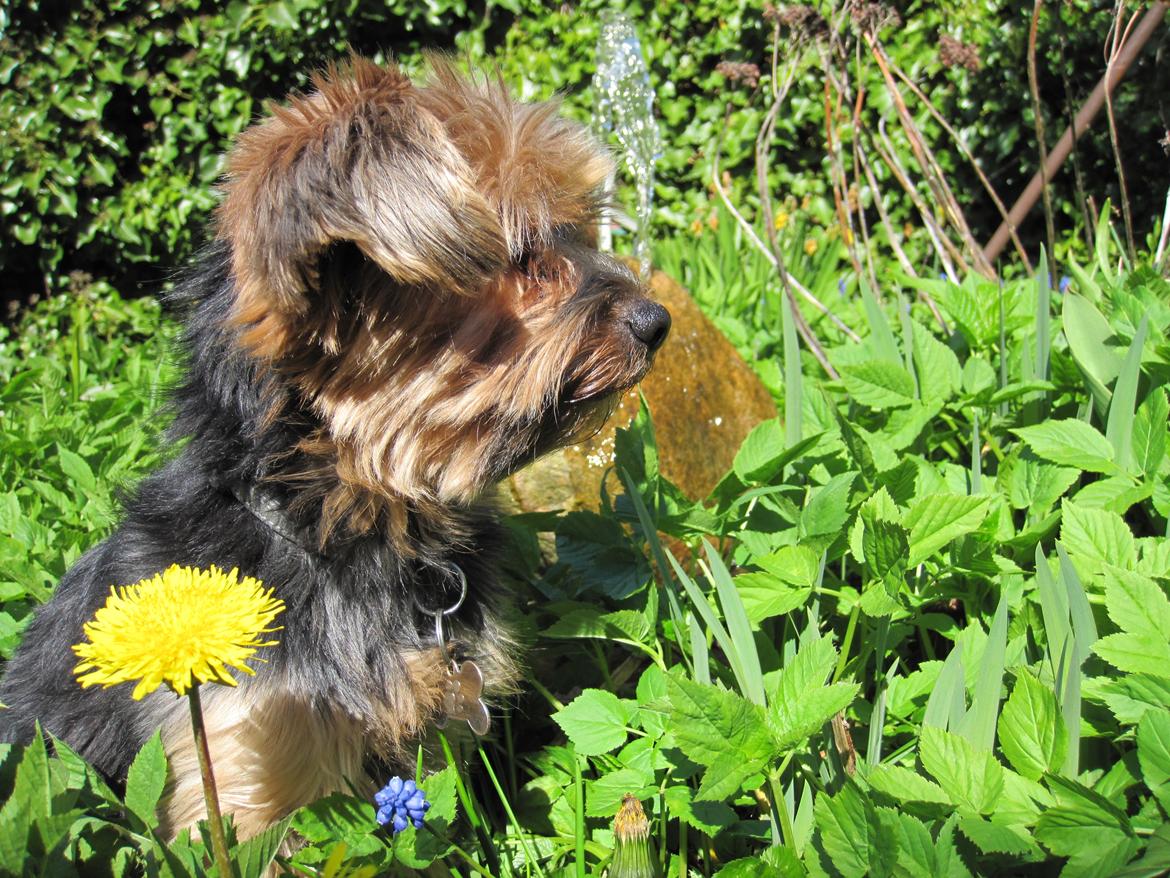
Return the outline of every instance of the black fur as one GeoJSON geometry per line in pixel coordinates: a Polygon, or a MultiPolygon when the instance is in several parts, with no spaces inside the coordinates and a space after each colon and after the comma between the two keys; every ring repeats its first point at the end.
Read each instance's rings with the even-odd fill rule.
{"type": "Polygon", "coordinates": [[[122,523],[110,537],[84,555],[62,579],[51,601],[38,610],[0,685],[0,741],[28,742],[38,719],[45,730],[65,740],[113,781],[123,778],[135,753],[160,724],[177,699],[165,688],[139,702],[131,699],[132,684],[82,690],[72,670],[78,661],[70,646],[83,640],[82,626],[107,599],[111,586],[131,584],[175,564],[239,570],[274,587],[288,609],[277,618],[279,645],[261,651],[268,665],[256,665],[261,675],[279,675],[289,687],[322,708],[338,709],[357,720],[373,722],[374,702],[406,674],[399,651],[434,646],[433,619],[419,609],[449,607],[457,594],[443,565],[458,563],[470,583],[468,597],[453,621],[464,654],[485,662],[478,645],[500,639],[493,565],[501,530],[489,508],[470,508],[460,511],[468,538],[456,543],[420,533],[413,542],[414,557],[405,558],[378,535],[333,540],[322,553],[311,540],[290,540],[259,519],[237,496],[244,487],[261,483],[300,529],[313,530],[312,513],[292,503],[291,489],[269,479],[274,460],[280,460],[315,425],[285,418],[263,427],[274,395],[294,393],[276,374],[263,375],[233,342],[227,322],[231,301],[227,247],[214,245],[169,298],[185,320],[186,377],[174,392],[171,439],[185,444],[171,461],[143,480],[127,501],[122,523]]]}

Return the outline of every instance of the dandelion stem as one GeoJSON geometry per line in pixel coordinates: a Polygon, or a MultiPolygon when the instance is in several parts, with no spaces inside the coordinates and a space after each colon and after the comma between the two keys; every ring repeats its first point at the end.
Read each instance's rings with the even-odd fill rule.
{"type": "Polygon", "coordinates": [[[221,878],[232,878],[233,874],[227,850],[215,781],[213,775],[199,692],[199,685],[195,684],[188,691],[188,698],[192,721],[192,726],[203,783],[204,796],[216,866],[221,878]]]}

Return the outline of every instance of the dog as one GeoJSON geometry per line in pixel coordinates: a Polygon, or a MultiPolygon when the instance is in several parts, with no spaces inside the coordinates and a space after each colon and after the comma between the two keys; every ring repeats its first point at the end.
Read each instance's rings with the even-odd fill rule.
{"type": "Polygon", "coordinates": [[[186,703],[164,688],[136,702],[128,685],[82,690],[75,678],[72,646],[114,585],[130,584],[174,565],[231,567],[263,581],[287,606],[265,664],[235,687],[204,686],[204,713],[223,811],[232,813],[241,838],[255,834],[306,803],[355,783],[370,756],[408,764],[408,750],[437,722],[466,719],[481,732],[488,718],[469,670],[482,675],[489,696],[515,690],[518,662],[496,566],[503,533],[491,486],[541,454],[595,432],[620,394],[646,376],[671,320],[624,265],[596,249],[596,229],[612,160],[584,128],[560,116],[556,103],[519,104],[496,76],[465,76],[446,58],[430,58],[426,80],[415,85],[399,68],[355,57],[316,76],[308,94],[296,93],[243,133],[229,154],[210,245],[168,297],[184,322],[185,372],[172,395],[174,456],[132,491],[117,529],[66,572],[52,599],[38,610],[0,685],[0,740],[28,742],[38,721],[114,781],[124,778],[136,750],[159,728],[171,767],[160,820],[172,835],[203,816],[202,789],[186,703]]]}

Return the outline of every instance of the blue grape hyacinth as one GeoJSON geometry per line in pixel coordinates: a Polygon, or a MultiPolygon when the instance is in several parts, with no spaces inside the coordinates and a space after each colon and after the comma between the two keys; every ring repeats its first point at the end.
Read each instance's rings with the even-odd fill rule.
{"type": "Polygon", "coordinates": [[[376,793],[374,798],[377,809],[377,820],[382,826],[390,825],[394,834],[401,832],[411,823],[417,828],[422,828],[425,814],[431,805],[426,799],[424,793],[413,780],[405,780],[395,776],[380,790],[376,793]]]}

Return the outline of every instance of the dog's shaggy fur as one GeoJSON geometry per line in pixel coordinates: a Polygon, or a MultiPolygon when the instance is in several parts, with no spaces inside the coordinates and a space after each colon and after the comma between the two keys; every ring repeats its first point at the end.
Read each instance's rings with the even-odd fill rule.
{"type": "Polygon", "coordinates": [[[260,579],[286,602],[278,646],[266,651],[267,664],[236,688],[206,687],[205,713],[223,806],[248,836],[316,797],[356,782],[370,753],[392,759],[439,717],[444,667],[426,608],[448,607],[454,598],[449,565],[459,565],[471,587],[451,624],[459,654],[480,664],[491,692],[505,691],[517,677],[492,561],[500,530],[484,491],[537,455],[596,428],[616,394],[642,379],[670,324],[664,308],[647,300],[629,270],[594,249],[593,227],[610,161],[582,128],[559,117],[555,104],[516,104],[498,81],[465,78],[439,58],[425,86],[416,86],[397,69],[354,58],[243,134],[231,155],[213,245],[171,298],[184,315],[187,373],[175,396],[174,439],[188,438],[173,460],[136,488],[119,529],[69,570],[52,600],[37,613],[0,687],[0,739],[29,740],[37,719],[114,779],[124,777],[133,754],[160,727],[173,769],[163,819],[172,832],[193,823],[203,807],[185,702],[164,689],[136,703],[125,686],[83,691],[74,679],[72,646],[113,585],[129,584],[175,564],[232,568],[260,579]]]}

